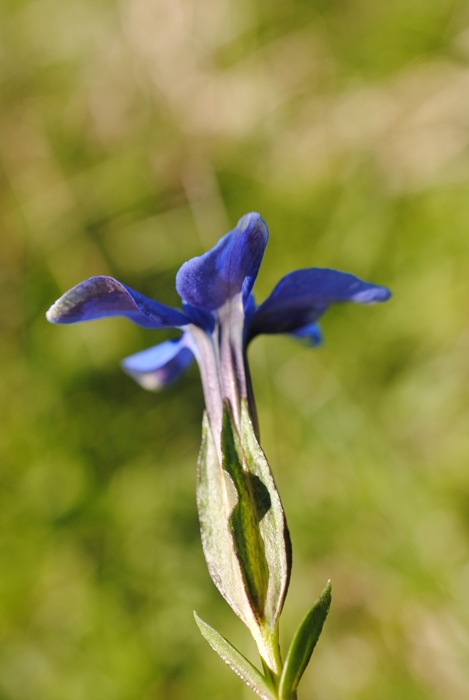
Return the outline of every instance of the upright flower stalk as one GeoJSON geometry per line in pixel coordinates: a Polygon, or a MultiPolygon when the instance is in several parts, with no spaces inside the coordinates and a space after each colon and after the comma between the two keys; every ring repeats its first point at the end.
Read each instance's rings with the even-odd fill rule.
{"type": "Polygon", "coordinates": [[[384,301],[391,295],[385,287],[364,282],[352,275],[328,269],[310,268],[295,271],[284,277],[259,307],[254,301],[253,288],[268,239],[268,228],[258,213],[243,216],[235,228],[223,237],[212,250],[183,264],[176,276],[176,288],[182,300],[182,309],[174,309],[148,298],[110,277],[94,277],[79,284],[64,294],[48,311],[47,318],[54,323],[73,323],[108,316],[123,316],[143,327],[157,329],[173,327],[181,331],[180,337],[131,356],[123,361],[123,369],[145,388],[155,390],[177,379],[195,358],[199,366],[206,406],[198,465],[197,500],[203,549],[209,572],[217,588],[250,631],[258,647],[263,667],[263,674],[224,638],[196,615],[196,621],[204,637],[220,656],[257,695],[265,700],[292,700],[320,633],[330,605],[330,584],[324,590],[299,627],[284,662],[280,655],[278,625],[291,573],[291,546],[283,509],[267,461],[259,443],[259,430],[246,353],[248,345],[258,334],[286,333],[313,346],[321,341],[318,320],[332,303],[349,301],[367,304],[384,301]]]}

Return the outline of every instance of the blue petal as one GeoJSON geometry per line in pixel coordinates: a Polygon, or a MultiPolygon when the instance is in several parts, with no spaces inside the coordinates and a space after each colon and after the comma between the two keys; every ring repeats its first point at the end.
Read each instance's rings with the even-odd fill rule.
{"type": "Polygon", "coordinates": [[[255,281],[268,239],[268,229],[260,214],[250,213],[240,219],[235,229],[223,237],[214,248],[203,255],[192,259],[182,265],[176,277],[176,288],[183,301],[194,307],[198,307],[208,311],[216,311],[229,299],[242,292],[244,300],[248,299],[255,281]]]}
{"type": "Polygon", "coordinates": [[[189,323],[189,319],[182,313],[172,308],[152,300],[142,295],[111,277],[97,276],[89,279],[79,284],[68,291],[49,309],[46,315],[48,320],[53,323],[68,324],[111,316],[125,316],[138,325],[152,329],[179,327],[189,323]]]}
{"type": "Polygon", "coordinates": [[[312,323],[297,329],[290,333],[291,336],[301,341],[305,344],[311,347],[314,347],[322,344],[323,340],[321,329],[318,323],[312,323]]]}
{"type": "Polygon", "coordinates": [[[204,330],[209,334],[213,332],[215,325],[215,318],[213,314],[201,308],[191,306],[190,304],[183,302],[183,311],[190,321],[204,330]]]}
{"type": "Polygon", "coordinates": [[[185,339],[183,335],[180,339],[167,341],[126,358],[122,362],[123,370],[143,387],[150,390],[157,390],[176,380],[190,365],[194,358],[192,352],[185,345],[185,339]]]}
{"type": "Polygon", "coordinates": [[[362,281],[354,275],[325,268],[310,268],[292,272],[281,280],[267,299],[257,310],[250,327],[249,336],[251,338],[260,333],[273,333],[294,332],[301,328],[318,320],[332,303],[349,301],[368,304],[385,301],[392,295],[387,288],[362,281]]]}

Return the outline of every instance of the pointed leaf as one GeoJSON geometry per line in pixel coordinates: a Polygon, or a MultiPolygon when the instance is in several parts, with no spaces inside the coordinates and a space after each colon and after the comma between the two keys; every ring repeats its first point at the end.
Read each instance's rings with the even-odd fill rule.
{"type": "Polygon", "coordinates": [[[209,572],[214,583],[235,613],[249,629],[255,640],[261,655],[272,663],[267,645],[261,632],[260,625],[246,591],[245,582],[235,548],[230,518],[237,503],[237,494],[231,478],[221,465],[208,418],[205,413],[203,424],[203,433],[202,444],[198,462],[197,501],[203,550],[209,572]]]}
{"type": "Polygon", "coordinates": [[[257,440],[246,401],[242,400],[239,432],[227,405],[224,411],[221,451],[222,467],[208,419],[205,419],[203,444],[199,458],[198,485],[198,507],[204,553],[212,580],[235,612],[247,626],[255,640],[261,656],[274,674],[281,674],[281,665],[278,648],[278,618],[282,608],[288,584],[291,565],[290,542],[282,507],[268,464],[257,440]]]}
{"type": "Polygon", "coordinates": [[[245,461],[245,466],[250,476],[259,517],[259,529],[264,545],[263,549],[269,572],[268,586],[264,609],[264,627],[274,632],[283,604],[288,587],[291,570],[291,547],[290,538],[282,506],[269,465],[259,444],[249,413],[247,402],[243,400],[241,408],[241,443],[245,461]]]}
{"type": "Polygon", "coordinates": [[[308,664],[321,632],[330,607],[331,599],[331,585],[330,580],[323,592],[302,621],[294,637],[286,658],[279,686],[279,700],[291,700],[295,695],[298,684],[308,664]]]}
{"type": "Polygon", "coordinates": [[[265,605],[269,580],[269,570],[265,554],[265,547],[260,528],[260,522],[270,507],[270,498],[269,493],[259,478],[244,468],[243,447],[240,443],[233,421],[227,408],[225,408],[223,420],[222,441],[223,466],[231,478],[236,489],[238,500],[229,518],[235,552],[239,562],[249,600],[259,622],[264,622],[265,605]]]}
{"type": "Polygon", "coordinates": [[[244,682],[253,691],[264,700],[275,700],[275,696],[272,691],[266,680],[255,666],[220,634],[206,623],[194,612],[195,620],[201,633],[212,648],[220,657],[244,682]]]}

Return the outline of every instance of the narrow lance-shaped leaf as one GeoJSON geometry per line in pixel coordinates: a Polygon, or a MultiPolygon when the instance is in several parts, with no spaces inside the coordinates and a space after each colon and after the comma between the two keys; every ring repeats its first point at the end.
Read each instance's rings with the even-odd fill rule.
{"type": "Polygon", "coordinates": [[[240,564],[235,548],[230,518],[237,503],[237,494],[231,478],[221,465],[208,419],[205,414],[203,425],[203,437],[198,463],[197,500],[203,550],[210,575],[215,585],[233,610],[249,629],[257,645],[260,654],[271,666],[275,666],[275,660],[262,633],[260,623],[254,611],[252,603],[248,595],[240,564]]]}
{"type": "Polygon", "coordinates": [[[269,577],[269,571],[265,553],[264,542],[261,535],[259,523],[271,506],[270,494],[258,477],[243,467],[243,451],[229,409],[225,407],[223,422],[222,441],[223,466],[233,481],[237,494],[237,502],[229,518],[235,552],[239,562],[247,594],[256,617],[262,625],[264,618],[264,613],[269,577]]]}
{"type": "Polygon", "coordinates": [[[259,521],[259,527],[264,545],[264,552],[269,572],[269,579],[264,611],[264,628],[273,634],[276,627],[278,619],[281,612],[288,587],[291,570],[291,547],[290,538],[282,505],[267,461],[256,436],[249,412],[247,401],[243,400],[241,407],[241,441],[245,462],[245,466],[251,476],[252,483],[258,485],[255,492],[259,500],[257,508],[261,510],[262,516],[259,521]]]}
{"type": "Polygon", "coordinates": [[[239,561],[247,592],[260,626],[265,645],[269,651],[268,657],[259,649],[262,657],[274,674],[280,675],[281,663],[278,641],[278,621],[287,589],[291,566],[290,540],[280,499],[268,464],[258,442],[250,416],[247,401],[241,400],[240,435],[238,433],[230,412],[226,407],[222,441],[224,466],[232,478],[238,495],[238,502],[230,518],[235,551],[239,561]]]}
{"type": "Polygon", "coordinates": [[[284,666],[279,687],[279,700],[290,700],[295,697],[298,684],[309,662],[320,635],[331,604],[331,585],[330,581],[301,623],[291,643],[284,666]]]}
{"type": "Polygon", "coordinates": [[[212,648],[220,657],[245,683],[248,687],[264,700],[276,700],[276,696],[269,685],[267,681],[253,664],[221,635],[194,613],[195,620],[201,633],[212,648]]]}
{"type": "Polygon", "coordinates": [[[282,507],[268,464],[258,443],[249,414],[247,403],[242,401],[240,436],[227,406],[225,408],[222,435],[222,451],[223,469],[220,464],[208,423],[204,429],[204,441],[199,460],[198,503],[204,553],[212,579],[232,608],[248,627],[255,640],[262,658],[274,674],[280,674],[281,664],[278,648],[278,617],[281,611],[288,584],[291,564],[290,543],[282,507]]]}

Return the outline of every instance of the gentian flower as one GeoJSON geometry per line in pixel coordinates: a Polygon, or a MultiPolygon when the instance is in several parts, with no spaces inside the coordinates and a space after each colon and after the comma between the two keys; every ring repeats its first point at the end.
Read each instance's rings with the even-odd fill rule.
{"type": "Polygon", "coordinates": [[[239,425],[241,399],[247,399],[254,425],[257,424],[246,355],[247,345],[259,334],[287,333],[314,346],[321,342],[321,336],[318,321],[331,304],[339,302],[357,302],[367,304],[385,301],[391,296],[386,287],[365,282],[350,274],[326,268],[308,268],[292,272],[281,279],[270,295],[260,306],[256,306],[252,292],[268,239],[268,228],[258,213],[249,213],[241,218],[236,227],[222,238],[210,251],[183,264],[176,276],[176,288],[182,300],[182,310],[174,309],[144,296],[112,277],[100,276],[90,278],[65,293],[47,312],[47,319],[53,323],[68,324],[110,316],[124,316],[142,327],[155,329],[176,328],[183,330],[180,338],[166,341],[123,360],[123,369],[146,389],[157,389],[177,379],[188,368],[194,357],[199,365],[208,417],[214,435],[219,435],[222,427],[223,404],[228,402],[236,424],[239,425]]]}
{"type": "Polygon", "coordinates": [[[226,663],[264,700],[296,698],[296,687],[315,645],[330,604],[330,587],[326,590],[302,623],[284,665],[280,655],[278,621],[288,586],[291,568],[291,547],[285,517],[272,475],[259,443],[255,407],[246,355],[248,345],[258,334],[288,334],[313,346],[322,340],[318,321],[331,304],[348,301],[368,304],[387,300],[391,293],[384,287],[364,282],[353,275],[329,269],[311,268],[294,271],[284,277],[259,307],[254,301],[253,288],[268,240],[267,226],[259,214],[251,213],[241,218],[236,227],[222,238],[212,250],[183,264],[176,276],[176,288],[182,300],[182,309],[175,309],[148,298],[113,278],[100,276],[86,280],[65,293],[48,311],[47,317],[50,322],[67,324],[110,316],[124,316],[140,326],[153,329],[174,328],[183,331],[179,337],[133,355],[123,361],[123,368],[145,388],[157,389],[177,379],[195,358],[199,365],[206,405],[197,482],[197,498],[203,548],[210,575],[221,593],[252,633],[263,661],[265,677],[224,638],[197,617],[197,622],[203,635],[226,663]]]}

